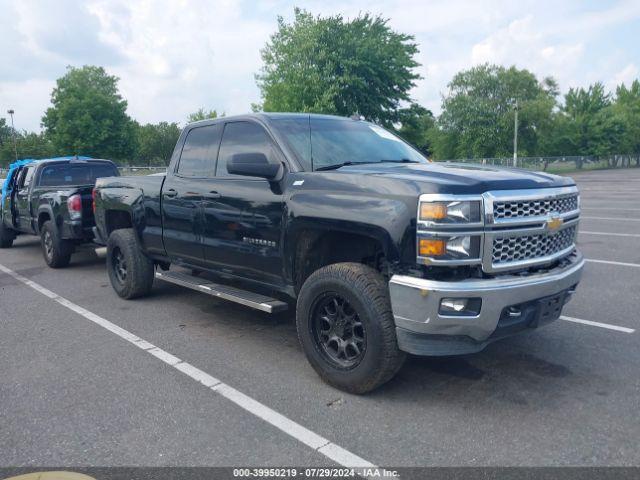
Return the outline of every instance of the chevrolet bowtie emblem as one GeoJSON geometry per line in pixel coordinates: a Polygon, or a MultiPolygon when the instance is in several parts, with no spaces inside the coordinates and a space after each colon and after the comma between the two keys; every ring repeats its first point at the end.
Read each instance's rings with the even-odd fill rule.
{"type": "Polygon", "coordinates": [[[553,217],[546,222],[547,228],[550,231],[554,231],[561,227],[563,224],[563,219],[558,217],[553,217]]]}

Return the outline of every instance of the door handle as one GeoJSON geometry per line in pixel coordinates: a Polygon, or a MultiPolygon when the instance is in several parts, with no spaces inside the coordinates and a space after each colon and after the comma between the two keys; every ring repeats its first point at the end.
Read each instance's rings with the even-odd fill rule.
{"type": "Polygon", "coordinates": [[[167,197],[173,197],[177,196],[177,191],[174,189],[169,189],[163,194],[167,197]]]}
{"type": "Polygon", "coordinates": [[[219,192],[215,191],[211,190],[213,191],[209,191],[207,195],[206,193],[206,197],[210,199],[216,199],[221,197],[221,195],[219,192]]]}

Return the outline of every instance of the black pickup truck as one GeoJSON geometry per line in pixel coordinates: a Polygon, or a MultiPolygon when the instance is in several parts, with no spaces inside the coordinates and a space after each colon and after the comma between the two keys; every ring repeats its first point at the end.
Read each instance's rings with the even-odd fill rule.
{"type": "Polygon", "coordinates": [[[65,158],[37,160],[19,166],[11,171],[4,185],[0,217],[0,248],[9,248],[18,234],[40,235],[44,259],[51,268],[59,268],[67,266],[77,245],[93,241],[95,223],[93,213],[92,191],[97,178],[119,176],[118,170],[114,163],[108,160],[65,158]]]}
{"type": "Polygon", "coordinates": [[[376,125],[360,120],[309,114],[255,114],[193,123],[183,129],[165,177],[126,177],[98,180],[95,195],[97,229],[107,242],[107,269],[112,286],[123,299],[148,294],[155,278],[272,313],[295,305],[298,336],[308,360],[324,380],[339,388],[362,394],[393,378],[408,353],[420,355],[449,355],[475,353],[492,341],[555,320],[579,283],[584,261],[575,244],[579,214],[579,193],[572,179],[541,173],[448,163],[432,163],[398,137],[376,125]]]}

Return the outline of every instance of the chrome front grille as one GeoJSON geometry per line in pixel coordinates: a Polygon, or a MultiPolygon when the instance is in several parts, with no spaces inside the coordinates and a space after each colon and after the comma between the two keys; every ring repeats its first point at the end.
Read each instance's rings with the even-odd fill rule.
{"type": "Polygon", "coordinates": [[[482,267],[485,272],[494,273],[548,264],[569,254],[574,250],[579,219],[579,192],[575,186],[558,188],[505,191],[491,191],[483,194],[485,218],[485,230],[482,267]]]}
{"type": "Polygon", "coordinates": [[[577,211],[579,206],[578,193],[572,193],[557,196],[553,198],[545,198],[534,200],[518,200],[498,201],[493,203],[493,216],[495,220],[522,218],[541,216],[556,213],[556,214],[577,211]]]}
{"type": "Polygon", "coordinates": [[[517,236],[499,236],[494,239],[492,249],[492,263],[494,266],[504,264],[548,257],[564,251],[574,246],[577,228],[576,226],[572,226],[551,234],[541,234],[517,236]]]}

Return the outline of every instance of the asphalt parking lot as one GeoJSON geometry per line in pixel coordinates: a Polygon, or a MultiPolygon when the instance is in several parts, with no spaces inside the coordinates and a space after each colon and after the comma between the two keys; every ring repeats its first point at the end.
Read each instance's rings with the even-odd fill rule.
{"type": "Polygon", "coordinates": [[[19,237],[13,249],[0,251],[0,342],[0,466],[64,465],[69,466],[235,466],[334,465],[346,454],[380,466],[640,466],[640,315],[640,169],[580,173],[574,176],[581,188],[583,208],[578,244],[589,261],[579,290],[564,312],[565,318],[534,332],[494,343],[477,355],[440,359],[411,357],[395,379],[366,397],[348,395],[323,384],[306,361],[297,341],[292,313],[271,316],[167,284],[156,284],[152,296],[132,302],[119,299],[109,285],[103,261],[90,253],[75,256],[69,268],[56,271],[45,267],[37,237],[19,237]],[[99,316],[212,376],[247,397],[227,395],[206,386],[139,346],[90,319],[99,316]],[[312,433],[332,444],[313,444],[312,433]],[[21,278],[5,273],[8,268],[21,278]]]}

